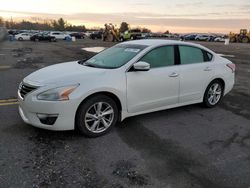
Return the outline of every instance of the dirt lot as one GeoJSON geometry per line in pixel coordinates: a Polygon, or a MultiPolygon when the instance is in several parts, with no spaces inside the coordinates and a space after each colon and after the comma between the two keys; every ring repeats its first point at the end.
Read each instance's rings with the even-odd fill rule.
{"type": "MultiPolygon", "coordinates": [[[[193,105],[144,115],[127,119],[107,135],[99,138],[91,139],[86,138],[73,131],[65,132],[54,132],[38,129],[25,124],[18,115],[17,105],[11,103],[0,106],[0,187],[116,187],[147,187],[188,188],[209,187],[214,188],[219,187],[246,188],[250,187],[250,55],[250,45],[244,44],[233,44],[226,46],[220,43],[205,43],[201,43],[218,53],[224,54],[237,65],[236,84],[232,92],[226,96],[221,104],[213,109],[206,109],[198,105],[193,105]]],[[[16,42],[0,42],[0,102],[4,99],[15,99],[18,85],[26,75],[42,67],[57,63],[85,58],[94,55],[80,49],[84,47],[105,46],[112,46],[114,43],[105,43],[101,41],[84,39],[74,43],[62,41],[54,43],[16,42]]]]}

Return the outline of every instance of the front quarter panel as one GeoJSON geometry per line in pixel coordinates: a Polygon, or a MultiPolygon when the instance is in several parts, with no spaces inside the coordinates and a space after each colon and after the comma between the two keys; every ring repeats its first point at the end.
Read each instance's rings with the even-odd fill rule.
{"type": "Polygon", "coordinates": [[[88,97],[94,94],[102,92],[107,92],[111,93],[115,95],[119,98],[120,101],[122,106],[122,110],[125,111],[127,110],[126,101],[126,84],[125,69],[126,68],[122,67],[121,68],[115,69],[108,69],[104,72],[101,74],[94,75],[84,80],[80,81],[80,85],[70,96],[70,98],[74,99],[78,99],[79,103],[79,106],[82,101],[83,101],[88,97]]]}

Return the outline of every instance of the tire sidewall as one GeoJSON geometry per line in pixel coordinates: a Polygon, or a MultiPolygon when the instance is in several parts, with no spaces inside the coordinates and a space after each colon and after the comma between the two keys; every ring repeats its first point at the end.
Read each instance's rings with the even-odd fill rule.
{"type": "Polygon", "coordinates": [[[207,107],[210,108],[212,108],[218,105],[222,99],[224,95],[224,87],[221,81],[217,80],[215,80],[211,82],[206,89],[203,100],[203,104],[207,107]],[[221,96],[218,102],[214,105],[210,104],[208,100],[208,92],[212,85],[216,83],[218,83],[220,86],[222,90],[221,96]]]}
{"type": "Polygon", "coordinates": [[[105,95],[97,95],[90,98],[85,101],[80,105],[78,110],[76,114],[76,121],[75,119],[76,125],[76,129],[82,134],[88,137],[98,137],[103,135],[109,132],[116,123],[117,123],[119,114],[118,113],[118,109],[116,104],[113,99],[105,95]],[[98,102],[105,102],[112,106],[112,107],[114,111],[114,118],[112,123],[109,128],[104,131],[100,133],[94,133],[88,130],[85,124],[85,117],[86,113],[91,106],[98,102]]]}

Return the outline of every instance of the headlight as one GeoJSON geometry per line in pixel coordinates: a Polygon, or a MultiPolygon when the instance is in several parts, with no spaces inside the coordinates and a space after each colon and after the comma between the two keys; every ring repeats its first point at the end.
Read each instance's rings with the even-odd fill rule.
{"type": "Polygon", "coordinates": [[[37,95],[37,99],[39,100],[56,101],[60,101],[69,100],[69,95],[80,85],[78,84],[79,85],[68,86],[60,87],[48,90],[44,92],[37,95]]]}

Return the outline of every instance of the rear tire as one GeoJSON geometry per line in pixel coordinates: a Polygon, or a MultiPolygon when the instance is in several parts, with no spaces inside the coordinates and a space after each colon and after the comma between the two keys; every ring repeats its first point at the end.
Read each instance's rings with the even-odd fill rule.
{"type": "Polygon", "coordinates": [[[249,38],[248,37],[244,37],[243,39],[242,37],[242,43],[248,43],[249,42],[249,38]]]}
{"type": "Polygon", "coordinates": [[[88,137],[98,137],[103,135],[109,132],[116,123],[117,123],[119,115],[117,106],[113,99],[105,95],[100,94],[92,97],[88,99],[80,105],[76,115],[76,127],[80,132],[82,134],[88,137]]]}
{"type": "Polygon", "coordinates": [[[216,106],[221,100],[223,97],[224,91],[224,87],[221,81],[217,80],[213,80],[208,86],[205,92],[203,100],[203,103],[205,107],[212,108],[216,106]]]}
{"type": "Polygon", "coordinates": [[[24,38],[20,37],[19,36],[18,41],[23,41],[23,39],[24,38]]]}

